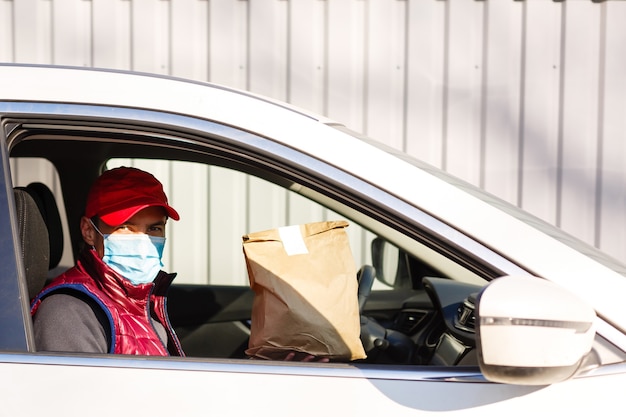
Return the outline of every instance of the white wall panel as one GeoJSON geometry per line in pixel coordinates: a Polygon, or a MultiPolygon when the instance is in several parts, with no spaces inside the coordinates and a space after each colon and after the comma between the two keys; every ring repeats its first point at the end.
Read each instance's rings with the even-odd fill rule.
{"type": "Polygon", "coordinates": [[[131,69],[136,71],[163,74],[170,74],[170,54],[171,18],[170,2],[162,0],[132,0],[131,5],[131,55],[131,69]]]}
{"type": "Polygon", "coordinates": [[[288,207],[287,194],[283,191],[271,186],[266,181],[251,177],[248,181],[247,185],[248,189],[247,196],[249,202],[248,209],[246,216],[247,221],[245,227],[246,233],[266,230],[274,228],[278,225],[286,225],[288,216],[288,207]]]}
{"type": "Polygon", "coordinates": [[[13,1],[0,1],[0,62],[12,62],[14,59],[13,36],[12,35],[14,31],[13,8],[13,1]]]}
{"type": "Polygon", "coordinates": [[[290,2],[289,25],[289,42],[288,100],[294,105],[320,113],[324,113],[326,68],[326,1],[314,0],[301,0],[296,2],[290,2]]]}
{"type": "Polygon", "coordinates": [[[598,229],[595,244],[621,259],[626,259],[626,142],[625,138],[626,126],[626,60],[626,32],[624,26],[626,19],[626,2],[616,2],[603,4],[603,31],[604,47],[601,64],[602,71],[601,109],[602,113],[599,140],[601,166],[599,187],[600,199],[600,212],[598,229]]]}
{"type": "Polygon", "coordinates": [[[449,2],[437,1],[409,0],[408,7],[407,43],[407,54],[406,119],[405,144],[407,152],[437,167],[441,167],[443,162],[443,132],[445,85],[445,63],[446,51],[443,46],[446,36],[446,15],[449,2]]]}
{"type": "Polygon", "coordinates": [[[117,69],[131,69],[132,46],[131,39],[131,1],[125,0],[91,0],[93,13],[91,20],[93,21],[92,50],[93,67],[101,67],[117,69]]]}
{"type": "Polygon", "coordinates": [[[178,0],[170,3],[171,17],[171,38],[169,42],[171,46],[170,57],[170,74],[179,77],[203,81],[208,81],[209,59],[209,39],[208,0],[178,0]]]}
{"type": "Polygon", "coordinates": [[[457,0],[450,3],[447,21],[447,40],[446,47],[448,52],[446,82],[446,103],[444,132],[445,154],[443,168],[473,184],[479,185],[481,160],[481,110],[483,90],[484,18],[485,2],[476,2],[472,0],[457,0]]]}
{"type": "Polygon", "coordinates": [[[208,167],[199,164],[195,165],[176,163],[172,163],[171,168],[168,198],[173,207],[178,210],[181,217],[180,221],[176,222],[172,221],[168,222],[169,228],[167,236],[170,241],[166,247],[169,256],[165,258],[165,262],[169,261],[166,270],[171,271],[177,271],[186,282],[195,283],[204,283],[207,275],[197,271],[209,271],[209,266],[216,260],[209,258],[211,244],[219,244],[219,242],[213,242],[207,215],[211,191],[209,180],[208,167]],[[185,250],[173,252],[175,247],[181,247],[185,250]]]}
{"type": "Polygon", "coordinates": [[[522,72],[522,55],[523,11],[524,3],[505,0],[486,2],[486,21],[484,69],[484,105],[482,141],[483,163],[480,186],[513,204],[517,204],[519,195],[519,183],[521,175],[519,161],[520,137],[520,116],[522,72]]]}
{"type": "Polygon", "coordinates": [[[283,222],[278,224],[279,226],[286,225],[294,225],[326,220],[340,220],[336,217],[331,215],[331,219],[327,217],[328,211],[317,205],[311,205],[309,200],[296,194],[289,194],[287,203],[288,205],[288,210],[287,217],[283,222]]]}
{"type": "Polygon", "coordinates": [[[405,34],[407,2],[398,0],[369,0],[367,8],[366,21],[367,27],[366,48],[366,90],[365,103],[366,109],[365,128],[363,132],[398,149],[404,149],[404,110],[406,71],[405,52],[406,38],[405,34]]]}
{"type": "Polygon", "coordinates": [[[63,65],[84,66],[92,66],[91,52],[92,48],[92,43],[91,36],[92,32],[91,23],[92,1],[60,0],[56,0],[52,3],[52,41],[53,63],[62,63],[63,65]]]}
{"type": "Polygon", "coordinates": [[[246,285],[247,281],[244,259],[242,253],[242,236],[249,232],[246,221],[247,207],[246,201],[247,195],[247,177],[237,172],[230,172],[219,168],[211,167],[209,188],[210,192],[209,210],[211,221],[209,225],[210,235],[211,254],[215,256],[209,260],[209,276],[212,284],[223,284],[246,285]],[[232,223],[224,220],[230,220],[232,223]]]}
{"type": "Polygon", "coordinates": [[[247,88],[253,92],[282,100],[287,100],[288,46],[288,1],[282,0],[251,0],[249,4],[249,76],[247,88]]]}
{"type": "Polygon", "coordinates": [[[327,37],[327,64],[325,93],[327,98],[326,109],[326,115],[331,118],[342,121],[346,126],[356,131],[364,131],[364,97],[365,75],[365,2],[361,0],[346,0],[344,1],[327,1],[328,12],[327,37]]]}
{"type": "Polygon", "coordinates": [[[550,1],[530,1],[524,3],[525,7],[523,82],[522,157],[523,178],[520,203],[522,207],[551,223],[556,222],[556,211],[558,146],[561,57],[561,46],[562,14],[563,4],[550,1]]]}
{"type": "Polygon", "coordinates": [[[15,62],[26,63],[52,63],[52,0],[21,0],[19,1],[13,1],[14,13],[14,27],[13,42],[15,50],[14,53],[15,62]]]}
{"type": "Polygon", "coordinates": [[[218,0],[207,1],[210,5],[209,16],[209,69],[209,81],[227,85],[235,88],[246,89],[248,80],[248,36],[249,32],[248,21],[248,1],[218,0]]]}
{"type": "Polygon", "coordinates": [[[594,241],[595,224],[598,147],[599,96],[598,91],[600,80],[599,65],[600,59],[601,9],[590,2],[578,2],[564,3],[563,80],[561,109],[560,160],[558,165],[560,170],[560,196],[557,195],[559,207],[557,225],[570,230],[578,237],[589,242],[594,241]]]}

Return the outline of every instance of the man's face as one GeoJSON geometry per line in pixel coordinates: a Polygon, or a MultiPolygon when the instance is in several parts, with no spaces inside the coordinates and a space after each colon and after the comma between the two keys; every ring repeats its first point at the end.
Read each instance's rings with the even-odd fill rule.
{"type": "MultiPolygon", "coordinates": [[[[165,237],[165,226],[167,219],[165,211],[162,207],[154,206],[143,209],[121,225],[113,227],[101,221],[97,222],[96,225],[102,234],[133,234],[140,233],[158,237],[165,237]]],[[[81,231],[85,242],[90,246],[94,246],[101,259],[104,255],[103,238],[92,226],[88,218],[84,217],[81,220],[81,231]]]]}

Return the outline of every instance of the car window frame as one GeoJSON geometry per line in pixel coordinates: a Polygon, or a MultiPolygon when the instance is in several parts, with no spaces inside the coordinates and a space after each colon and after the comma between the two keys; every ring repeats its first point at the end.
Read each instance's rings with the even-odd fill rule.
{"type": "MultiPolygon", "coordinates": [[[[160,133],[158,140],[162,146],[176,146],[179,140],[194,142],[189,146],[204,152],[216,147],[232,157],[237,156],[239,164],[251,164],[292,180],[307,183],[309,187],[331,198],[338,198],[344,203],[360,209],[410,238],[424,241],[424,231],[428,230],[430,245],[440,250],[447,246],[447,252],[458,251],[454,259],[467,253],[480,254],[479,263],[491,266],[487,272],[480,271],[493,277],[509,273],[528,273],[474,240],[404,201],[338,168],[289,147],[238,129],[193,117],[165,113],[156,111],[121,108],[112,109],[104,106],[90,105],[31,103],[1,103],[0,111],[3,115],[3,125],[17,133],[22,128],[28,129],[27,133],[20,136],[21,140],[28,140],[27,136],[57,128],[61,130],[90,130],[85,125],[94,120],[98,120],[100,130],[113,126],[125,130],[133,125],[137,132],[152,139],[160,133]],[[351,189],[350,194],[341,196],[341,190],[351,189]],[[389,209],[381,210],[383,201],[389,209]],[[401,215],[404,211],[408,216],[401,215]]],[[[24,316],[22,320],[26,337],[32,337],[29,318],[24,316]]],[[[16,282],[26,282],[22,276],[16,282]]],[[[21,308],[27,308],[25,301],[21,308]]]]}
{"type": "Polygon", "coordinates": [[[24,266],[21,251],[22,244],[17,227],[17,212],[15,202],[5,133],[4,128],[0,134],[0,182],[3,186],[0,195],[0,213],[6,213],[6,216],[0,216],[0,238],[3,249],[0,253],[0,305],[2,305],[2,314],[0,314],[0,351],[34,351],[34,338],[30,316],[30,307],[24,266]]]}

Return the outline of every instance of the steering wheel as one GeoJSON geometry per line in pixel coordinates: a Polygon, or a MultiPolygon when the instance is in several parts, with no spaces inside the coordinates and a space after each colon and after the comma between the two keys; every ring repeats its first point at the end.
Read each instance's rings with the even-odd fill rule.
{"type": "Polygon", "coordinates": [[[385,358],[383,362],[402,363],[408,363],[414,346],[412,340],[407,336],[397,331],[383,327],[375,320],[367,317],[363,315],[364,306],[371,292],[376,275],[376,271],[374,267],[369,265],[363,265],[357,273],[358,287],[358,302],[361,324],[361,341],[368,356],[368,361],[376,363],[381,355],[385,358]]]}
{"type": "Polygon", "coordinates": [[[362,314],[363,312],[364,306],[371,292],[374,281],[376,275],[376,271],[374,267],[369,265],[363,265],[360,269],[357,274],[358,288],[358,299],[359,313],[362,314]]]}

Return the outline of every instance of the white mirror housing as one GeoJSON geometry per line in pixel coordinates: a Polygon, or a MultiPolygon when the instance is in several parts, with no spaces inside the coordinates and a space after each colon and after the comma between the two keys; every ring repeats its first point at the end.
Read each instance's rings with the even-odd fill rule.
{"type": "Polygon", "coordinates": [[[551,282],[540,278],[507,276],[493,280],[479,294],[477,314],[477,344],[479,365],[485,378],[494,382],[525,385],[546,385],[565,380],[575,375],[585,357],[591,350],[595,334],[594,324],[596,316],[594,309],[571,293],[551,282]]]}

